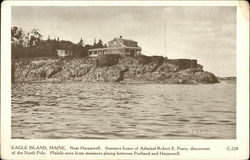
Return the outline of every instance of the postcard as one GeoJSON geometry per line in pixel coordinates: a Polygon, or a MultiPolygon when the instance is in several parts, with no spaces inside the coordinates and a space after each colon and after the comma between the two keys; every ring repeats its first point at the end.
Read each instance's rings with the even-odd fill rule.
{"type": "Polygon", "coordinates": [[[36,1],[4,1],[1,6],[1,159],[47,160],[51,159],[112,160],[155,160],[178,159],[249,159],[249,4],[245,1],[36,1]]]}

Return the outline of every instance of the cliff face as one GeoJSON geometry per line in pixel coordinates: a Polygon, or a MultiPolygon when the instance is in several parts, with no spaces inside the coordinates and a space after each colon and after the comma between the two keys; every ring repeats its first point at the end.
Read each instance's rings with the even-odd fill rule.
{"type": "Polygon", "coordinates": [[[61,81],[74,80],[86,82],[114,82],[137,83],[168,83],[177,84],[175,83],[184,84],[211,83],[218,83],[218,81],[214,74],[208,72],[204,72],[200,66],[196,68],[192,68],[181,70],[180,71],[176,65],[170,64],[165,61],[157,62],[159,61],[149,61],[146,63],[140,63],[138,59],[128,57],[126,58],[121,58],[116,64],[108,65],[98,65],[97,61],[93,59],[57,59],[35,60],[17,60],[12,62],[12,79],[15,81],[61,81]]]}

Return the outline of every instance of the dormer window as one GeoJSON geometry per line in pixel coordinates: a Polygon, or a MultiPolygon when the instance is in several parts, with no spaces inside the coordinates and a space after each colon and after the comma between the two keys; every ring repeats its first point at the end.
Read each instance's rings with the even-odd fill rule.
{"type": "Polygon", "coordinates": [[[117,44],[115,40],[114,43],[115,46],[117,44]]]}

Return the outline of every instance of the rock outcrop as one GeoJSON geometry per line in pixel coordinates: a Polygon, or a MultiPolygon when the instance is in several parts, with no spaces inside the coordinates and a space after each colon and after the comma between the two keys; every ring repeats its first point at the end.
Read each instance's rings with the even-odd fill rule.
{"type": "Polygon", "coordinates": [[[79,59],[47,59],[33,60],[35,59],[18,60],[12,61],[12,81],[65,81],[72,80],[86,82],[113,82],[136,83],[159,83],[178,84],[182,84],[219,83],[215,75],[209,72],[203,71],[201,65],[197,65],[197,68],[191,68],[179,70],[177,66],[169,63],[163,59],[158,57],[142,57],[138,58],[128,57],[115,57],[114,63],[109,63],[109,60],[104,63],[105,59],[102,62],[102,58],[95,59],[91,58],[79,59]]]}

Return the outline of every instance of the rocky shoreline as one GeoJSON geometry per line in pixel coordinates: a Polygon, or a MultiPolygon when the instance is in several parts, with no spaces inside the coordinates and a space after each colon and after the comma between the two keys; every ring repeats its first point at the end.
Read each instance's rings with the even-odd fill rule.
{"type": "Polygon", "coordinates": [[[139,59],[134,58],[130,57],[116,57],[115,61],[112,60],[112,64],[108,64],[102,63],[106,61],[103,61],[92,58],[66,59],[17,59],[12,61],[12,82],[57,82],[70,81],[93,82],[106,82],[129,83],[153,83],[176,84],[208,84],[219,83],[217,77],[212,73],[203,70],[201,65],[199,65],[195,68],[182,69],[178,69],[178,66],[169,63],[163,60],[159,61],[155,59],[151,59],[146,62],[143,62],[139,59]]]}

